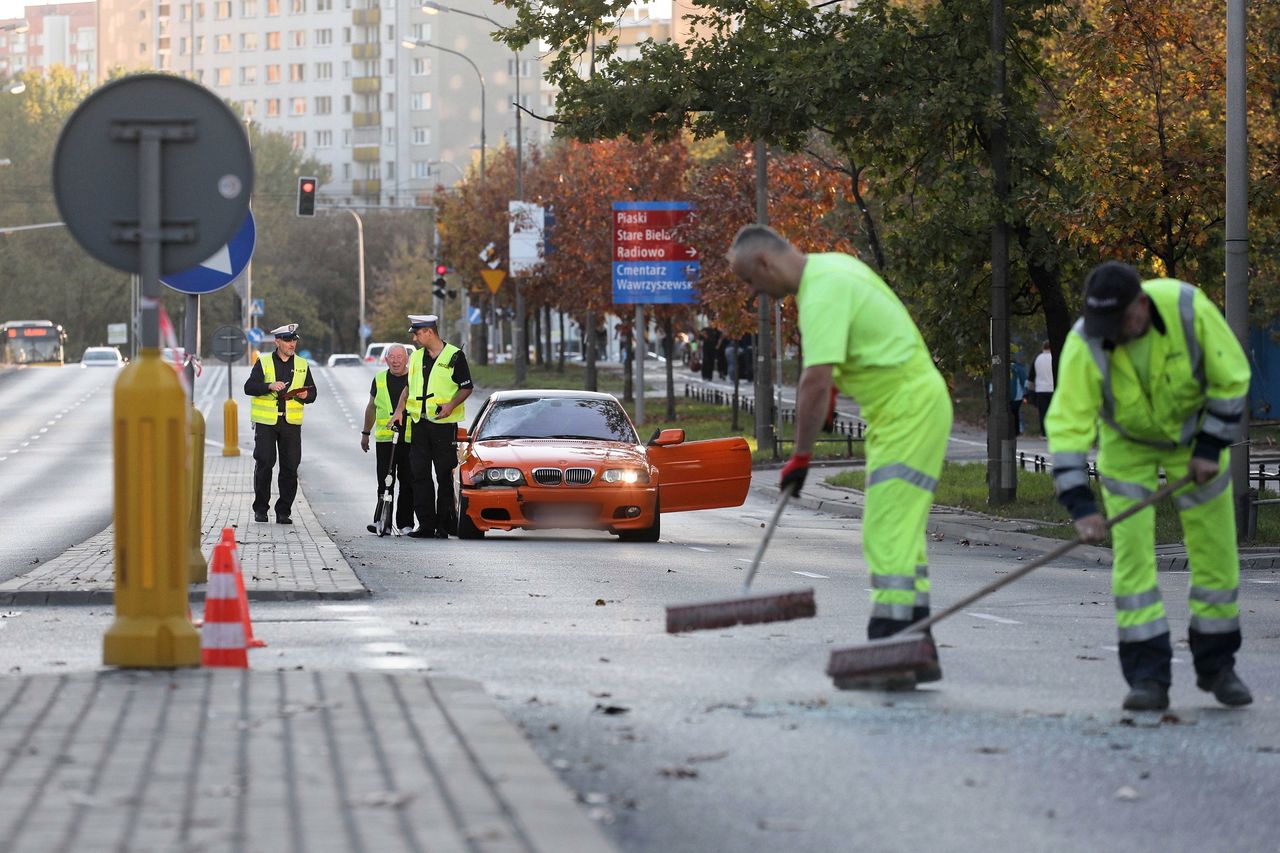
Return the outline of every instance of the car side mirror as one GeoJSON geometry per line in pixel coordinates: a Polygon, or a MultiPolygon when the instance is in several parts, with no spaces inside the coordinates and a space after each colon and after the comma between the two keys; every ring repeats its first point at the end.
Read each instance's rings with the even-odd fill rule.
{"type": "Polygon", "coordinates": [[[467,431],[466,427],[458,426],[456,429],[456,442],[465,443],[469,441],[468,431],[467,431]]]}
{"type": "Polygon", "coordinates": [[[650,439],[648,445],[661,447],[679,444],[684,442],[685,438],[685,431],[682,429],[663,429],[650,439]]]}

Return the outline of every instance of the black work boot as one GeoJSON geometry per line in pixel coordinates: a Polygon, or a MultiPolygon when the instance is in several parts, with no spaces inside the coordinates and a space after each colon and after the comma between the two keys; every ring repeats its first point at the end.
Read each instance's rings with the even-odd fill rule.
{"type": "Polygon", "coordinates": [[[1253,698],[1249,689],[1232,669],[1228,668],[1221,671],[1211,677],[1197,677],[1197,688],[1207,692],[1212,692],[1215,697],[1221,704],[1231,707],[1243,706],[1252,703],[1253,698]]]}
{"type": "Polygon", "coordinates": [[[1123,709],[1133,711],[1158,711],[1169,708],[1168,686],[1152,680],[1142,680],[1133,685],[1123,701],[1123,709]]]}

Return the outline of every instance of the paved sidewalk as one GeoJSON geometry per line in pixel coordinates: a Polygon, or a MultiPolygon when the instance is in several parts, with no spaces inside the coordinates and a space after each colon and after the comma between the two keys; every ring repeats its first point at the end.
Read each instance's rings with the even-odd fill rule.
{"type": "MultiPolygon", "coordinates": [[[[1046,526],[1045,521],[999,518],[948,507],[933,507],[926,530],[931,535],[969,542],[975,545],[994,545],[1019,548],[1035,554],[1046,553],[1061,545],[1064,540],[1034,535],[1029,531],[1046,526]]],[[[825,480],[842,471],[861,466],[815,465],[811,470],[803,491],[793,504],[847,518],[862,518],[865,495],[861,492],[828,484],[825,480]]],[[[1274,547],[1258,548],[1241,547],[1240,552],[1240,568],[1252,570],[1280,569],[1280,550],[1274,547]]],[[[1166,545],[1156,547],[1158,571],[1186,571],[1188,567],[1185,546],[1166,545]]],[[[1081,545],[1062,558],[1109,566],[1113,555],[1109,548],[1081,545]]],[[[778,469],[764,468],[753,471],[752,487],[775,498],[778,493],[778,469]]]]}
{"type": "MultiPolygon", "coordinates": [[[[251,522],[253,460],[250,454],[224,458],[219,450],[205,456],[202,550],[208,560],[224,526],[236,528],[237,548],[243,568],[248,596],[251,600],[354,599],[370,594],[320,525],[300,488],[293,507],[293,526],[251,522]]],[[[109,528],[27,573],[0,584],[0,605],[112,603],[114,593],[113,528],[109,528]]],[[[193,601],[203,600],[204,585],[191,586],[190,596],[193,601]]]]}
{"type": "Polygon", "coordinates": [[[173,672],[108,672],[0,678],[0,848],[13,853],[60,851],[296,851],[431,851],[595,853],[614,849],[475,681],[377,673],[190,670],[173,672]]]}

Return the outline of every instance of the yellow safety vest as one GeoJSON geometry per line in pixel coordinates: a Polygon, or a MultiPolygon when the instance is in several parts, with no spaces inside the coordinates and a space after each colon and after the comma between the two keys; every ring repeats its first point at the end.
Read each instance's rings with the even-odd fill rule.
{"type": "MultiPolygon", "coordinates": [[[[278,406],[279,392],[271,392],[253,398],[251,406],[251,422],[273,425],[277,422],[279,413],[278,406]]],[[[307,361],[296,354],[293,358],[293,371],[292,380],[288,390],[295,390],[304,387],[308,366],[307,361]]],[[[302,424],[304,404],[295,397],[286,401],[285,415],[287,423],[298,425],[302,424]]],[[[264,382],[269,385],[276,381],[274,356],[265,356],[260,361],[262,368],[264,382]]]]}
{"type": "MultiPolygon", "coordinates": [[[[440,406],[453,399],[461,388],[454,380],[451,362],[455,353],[461,352],[458,347],[446,343],[434,364],[430,376],[426,378],[426,391],[431,407],[427,411],[427,421],[438,423],[460,422],[465,417],[464,405],[459,405],[445,418],[433,416],[433,412],[438,412],[440,406]]],[[[425,356],[425,347],[416,350],[410,360],[408,392],[406,411],[414,421],[423,417],[423,363],[425,356]]]]}
{"type": "MultiPolygon", "coordinates": [[[[376,391],[374,399],[375,405],[375,419],[374,434],[376,442],[389,441],[393,438],[393,433],[388,425],[395,408],[395,401],[391,400],[388,388],[387,379],[390,369],[384,369],[376,374],[375,379],[376,391]]],[[[406,419],[402,439],[408,441],[411,437],[411,421],[406,419]]]]}

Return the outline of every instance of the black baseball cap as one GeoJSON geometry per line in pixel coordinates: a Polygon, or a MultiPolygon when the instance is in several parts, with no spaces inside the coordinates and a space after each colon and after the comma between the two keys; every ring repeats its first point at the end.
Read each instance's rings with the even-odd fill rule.
{"type": "Polygon", "coordinates": [[[1109,261],[1095,267],[1086,278],[1083,314],[1085,334],[1089,337],[1115,341],[1121,333],[1125,311],[1141,291],[1141,278],[1135,267],[1116,261],[1109,261]]]}

